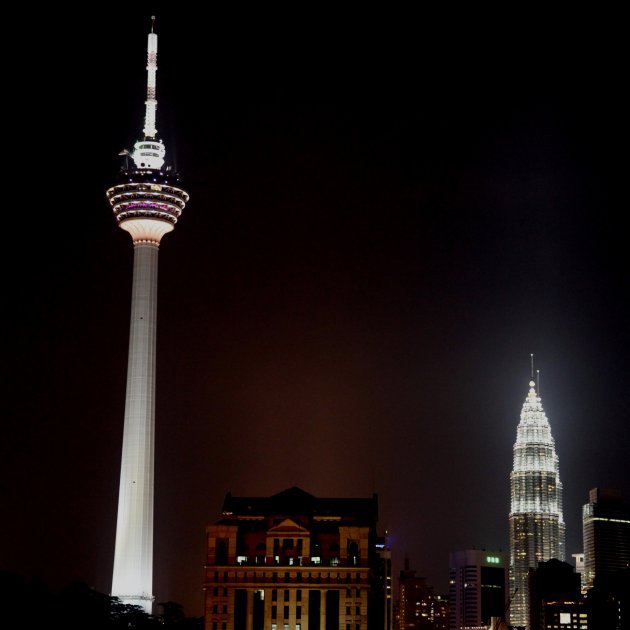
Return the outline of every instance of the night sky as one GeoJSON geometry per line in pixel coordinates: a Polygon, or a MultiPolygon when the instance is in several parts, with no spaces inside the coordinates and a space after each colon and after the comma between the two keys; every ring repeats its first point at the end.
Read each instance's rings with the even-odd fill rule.
{"type": "Polygon", "coordinates": [[[188,615],[202,615],[205,526],[219,518],[224,494],[268,496],[295,485],[319,497],[379,497],[379,530],[389,532],[397,574],[404,558],[441,593],[447,592],[448,551],[480,547],[508,551],[509,476],[519,414],[528,390],[532,352],[559,459],[567,530],[567,557],[582,550],[581,507],[593,486],[617,487],[630,501],[628,383],[627,185],[628,161],[627,39],[615,14],[514,14],[444,11],[345,11],[323,7],[196,10],[179,2],[161,8],[138,2],[80,13],[19,11],[6,27],[22,37],[4,57],[4,223],[0,569],[45,578],[54,590],[77,578],[107,594],[111,586],[124,409],[133,252],[129,234],[118,228],[105,196],[121,165],[119,152],[141,138],[146,84],[146,37],[153,12],[159,37],[157,127],[191,198],[175,231],[161,241],[158,303],[154,591],[157,601],[180,601],[188,615]]]}

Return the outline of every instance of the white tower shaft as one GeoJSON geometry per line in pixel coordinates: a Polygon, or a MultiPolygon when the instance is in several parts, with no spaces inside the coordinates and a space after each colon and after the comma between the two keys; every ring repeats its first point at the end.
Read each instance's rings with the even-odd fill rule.
{"type": "Polygon", "coordinates": [[[134,246],[134,263],[127,384],[124,429],[112,593],[126,603],[141,606],[150,614],[152,605],[153,506],[154,486],[155,359],[156,351],[158,243],[136,242],[134,246]]]}

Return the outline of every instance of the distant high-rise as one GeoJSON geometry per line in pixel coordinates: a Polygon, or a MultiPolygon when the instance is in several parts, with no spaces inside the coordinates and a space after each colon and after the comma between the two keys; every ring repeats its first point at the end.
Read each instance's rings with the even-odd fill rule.
{"type": "Polygon", "coordinates": [[[112,589],[112,594],[127,604],[138,605],[150,614],[152,605],[154,458],[155,378],[158,250],[161,238],[173,229],[188,199],[188,194],[180,187],[178,176],[167,167],[163,170],[165,147],[156,137],[156,106],[157,37],[152,28],[148,38],[148,73],[144,139],[136,142],[131,157],[135,166],[130,167],[127,157],[116,184],[106,192],[119,226],[132,236],[134,255],[127,382],[121,469],[112,589]]]}
{"type": "Polygon", "coordinates": [[[630,567],[630,504],[623,502],[621,492],[613,489],[592,488],[589,493],[589,502],[583,506],[584,580],[583,585],[585,589],[592,587],[595,577],[599,575],[608,574],[630,567]]]}
{"type": "Polygon", "coordinates": [[[427,585],[425,577],[416,576],[416,571],[409,568],[409,560],[405,557],[404,564],[404,569],[400,571],[398,582],[398,630],[448,630],[448,608],[446,599],[435,594],[432,586],[427,585]]]}
{"type": "Polygon", "coordinates": [[[530,568],[536,568],[539,563],[553,558],[564,561],[565,551],[565,528],[562,505],[562,484],[560,480],[558,460],[549,422],[535,389],[535,384],[532,380],[521,412],[513,454],[513,469],[511,475],[511,507],[509,516],[510,558],[510,593],[512,597],[509,616],[511,625],[528,628],[529,599],[528,594],[528,573],[530,568]]]}
{"type": "Polygon", "coordinates": [[[449,629],[454,630],[461,630],[465,628],[476,628],[489,626],[493,620],[501,620],[505,617],[506,597],[506,554],[499,551],[473,550],[465,550],[449,553],[449,629]]]}

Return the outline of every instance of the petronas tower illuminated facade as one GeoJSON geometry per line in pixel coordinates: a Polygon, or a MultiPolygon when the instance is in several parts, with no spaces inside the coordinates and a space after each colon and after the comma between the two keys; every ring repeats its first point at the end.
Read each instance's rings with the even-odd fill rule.
{"type": "Polygon", "coordinates": [[[511,506],[509,518],[510,534],[510,593],[513,597],[510,606],[510,625],[529,628],[528,572],[530,568],[536,568],[539,562],[554,558],[564,561],[565,551],[565,529],[562,506],[562,484],[560,480],[558,460],[550,426],[534,384],[532,380],[521,412],[514,449],[513,469],[511,475],[511,506]]]}

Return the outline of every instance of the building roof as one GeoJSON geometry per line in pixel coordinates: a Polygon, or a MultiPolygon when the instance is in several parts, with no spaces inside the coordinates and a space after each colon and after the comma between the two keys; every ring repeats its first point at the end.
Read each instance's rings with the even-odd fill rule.
{"type": "Polygon", "coordinates": [[[283,515],[288,517],[295,516],[307,516],[334,519],[376,522],[378,515],[378,503],[376,493],[370,498],[318,498],[295,486],[268,497],[234,497],[229,491],[225,497],[222,512],[223,517],[236,516],[258,516],[262,517],[283,515]]]}

